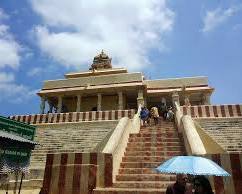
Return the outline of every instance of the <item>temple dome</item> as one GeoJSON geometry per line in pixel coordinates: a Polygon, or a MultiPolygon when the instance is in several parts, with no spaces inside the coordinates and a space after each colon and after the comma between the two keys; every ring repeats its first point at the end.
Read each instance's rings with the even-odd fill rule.
{"type": "Polygon", "coordinates": [[[94,57],[93,62],[93,63],[90,68],[90,70],[107,69],[112,68],[111,62],[111,58],[109,58],[107,54],[106,55],[102,49],[101,53],[94,57]]]}
{"type": "Polygon", "coordinates": [[[101,53],[94,57],[94,61],[96,59],[108,59],[109,58],[107,54],[106,55],[102,49],[101,53]]]}

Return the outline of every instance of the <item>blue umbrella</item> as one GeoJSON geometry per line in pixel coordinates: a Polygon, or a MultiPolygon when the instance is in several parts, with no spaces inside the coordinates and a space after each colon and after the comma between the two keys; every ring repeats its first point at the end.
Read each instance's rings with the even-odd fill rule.
{"type": "Polygon", "coordinates": [[[169,173],[182,174],[201,175],[206,175],[225,176],[230,176],[230,174],[228,173],[213,161],[206,158],[194,156],[177,156],[168,160],[156,168],[157,171],[163,173],[169,173]]]}

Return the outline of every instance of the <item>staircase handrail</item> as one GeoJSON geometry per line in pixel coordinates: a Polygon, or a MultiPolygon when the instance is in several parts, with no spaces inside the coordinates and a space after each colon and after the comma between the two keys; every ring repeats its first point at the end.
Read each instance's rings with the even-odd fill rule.
{"type": "Polygon", "coordinates": [[[184,140],[186,150],[189,155],[197,155],[206,154],[206,150],[202,141],[198,133],[195,125],[193,120],[192,120],[191,116],[187,115],[183,115],[180,108],[179,104],[176,102],[175,101],[175,105],[176,115],[175,113],[176,118],[175,122],[176,122],[178,128],[178,132],[181,133],[182,133],[184,140]]]}
{"type": "Polygon", "coordinates": [[[181,133],[182,132],[181,127],[181,119],[183,115],[180,108],[179,104],[175,101],[174,103],[175,105],[175,121],[178,128],[178,132],[181,133]]]}
{"type": "Polygon", "coordinates": [[[132,133],[138,133],[140,129],[140,117],[139,119],[141,109],[141,105],[139,105],[137,113],[134,116],[132,120],[126,117],[121,118],[118,124],[114,130],[112,134],[107,143],[102,151],[104,153],[111,153],[113,157],[113,171],[112,176],[113,182],[115,182],[116,176],[117,174],[118,176],[118,172],[120,165],[121,161],[128,143],[129,135],[132,133]]]}

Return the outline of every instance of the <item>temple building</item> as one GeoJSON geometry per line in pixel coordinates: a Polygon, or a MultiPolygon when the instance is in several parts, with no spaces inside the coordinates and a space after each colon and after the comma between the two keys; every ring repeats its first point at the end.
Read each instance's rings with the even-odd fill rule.
{"type": "MultiPolygon", "coordinates": [[[[103,51],[95,56],[87,71],[67,73],[63,79],[45,81],[41,90],[37,93],[41,101],[39,114],[15,115],[8,116],[13,120],[26,123],[36,127],[35,140],[38,144],[30,155],[30,173],[26,175],[22,186],[24,194],[108,194],[164,194],[168,185],[173,184],[176,179],[175,174],[161,174],[154,170],[159,165],[172,157],[182,155],[205,157],[212,160],[227,171],[231,176],[226,178],[210,176],[209,180],[215,194],[242,194],[242,104],[221,104],[215,105],[211,103],[210,98],[214,91],[213,87],[208,84],[208,78],[204,76],[149,80],[140,72],[129,72],[124,68],[114,68],[110,57],[103,51]],[[159,116],[156,126],[151,117],[151,122],[149,126],[143,126],[140,119],[141,108],[145,106],[149,109],[155,106],[161,111],[162,103],[172,107],[174,114],[174,120],[167,120],[159,116]]],[[[11,180],[4,188],[15,189],[11,180]]],[[[0,193],[6,193],[2,188],[0,183],[0,193]]]]}
{"type": "Polygon", "coordinates": [[[201,105],[210,104],[210,97],[214,89],[208,85],[208,81],[207,77],[193,77],[168,79],[146,80],[144,75],[140,72],[129,73],[125,68],[112,68],[111,59],[102,51],[99,55],[95,56],[89,71],[85,72],[71,73],[65,74],[65,79],[57,80],[45,81],[42,89],[38,94],[41,98],[40,114],[45,113],[46,102],[48,102],[49,108],[48,113],[55,111],[59,113],[64,112],[74,112],[97,111],[114,110],[137,109],[139,104],[149,107],[156,106],[162,102],[172,106],[172,98],[179,98],[180,105],[201,105]]]}

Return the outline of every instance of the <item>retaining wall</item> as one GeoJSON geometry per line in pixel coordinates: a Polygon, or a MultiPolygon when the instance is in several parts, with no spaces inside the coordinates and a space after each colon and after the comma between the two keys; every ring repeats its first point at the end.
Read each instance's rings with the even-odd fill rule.
{"type": "Polygon", "coordinates": [[[10,120],[11,119],[18,121],[23,122],[30,124],[35,124],[52,123],[73,122],[85,121],[89,121],[98,120],[98,121],[103,120],[117,120],[123,117],[133,118],[135,112],[134,108],[129,110],[120,110],[100,111],[79,112],[61,113],[55,113],[43,114],[23,115],[18,115],[10,116],[10,120]]]}

